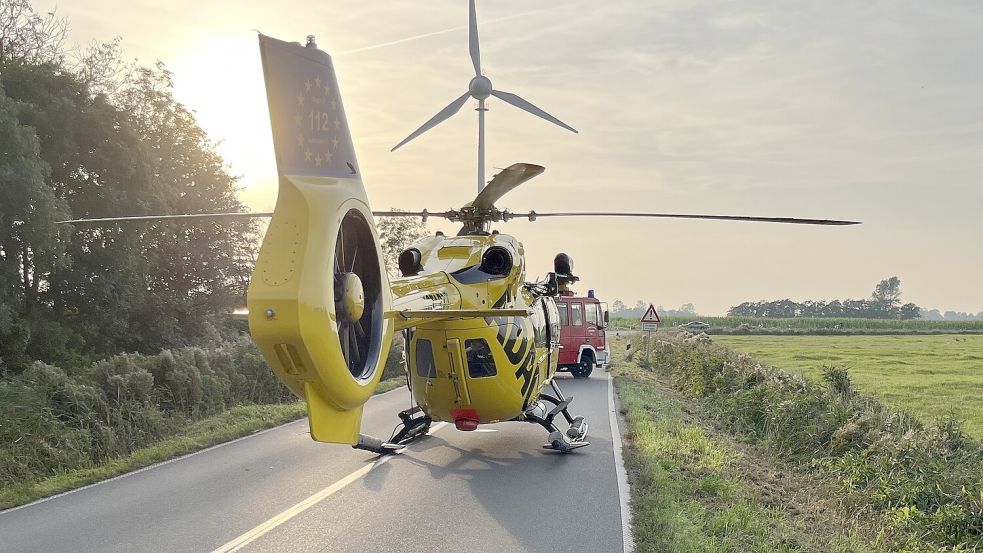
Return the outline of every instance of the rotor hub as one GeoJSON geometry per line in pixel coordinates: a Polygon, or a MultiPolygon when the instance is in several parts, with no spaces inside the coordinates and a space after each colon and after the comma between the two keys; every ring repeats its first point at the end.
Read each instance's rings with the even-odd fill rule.
{"type": "Polygon", "coordinates": [[[469,86],[469,92],[472,97],[479,100],[484,100],[490,96],[493,89],[490,79],[483,75],[479,75],[471,79],[469,86]]]}
{"type": "Polygon", "coordinates": [[[337,307],[339,311],[338,315],[348,321],[358,321],[362,317],[365,307],[365,298],[363,286],[361,280],[357,274],[349,272],[340,275],[339,284],[341,292],[337,307]]]}

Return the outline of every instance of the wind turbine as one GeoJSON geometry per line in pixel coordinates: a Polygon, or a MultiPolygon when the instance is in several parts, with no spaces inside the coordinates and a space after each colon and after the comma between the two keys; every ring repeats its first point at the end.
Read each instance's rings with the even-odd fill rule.
{"type": "Polygon", "coordinates": [[[468,86],[468,90],[452,102],[394,147],[392,152],[457,113],[470,96],[478,101],[478,155],[477,188],[479,193],[483,189],[485,178],[485,125],[486,99],[490,96],[494,96],[514,106],[551,122],[576,134],[577,130],[524,99],[513,93],[494,89],[489,78],[481,73],[480,53],[475,6],[475,0],[469,0],[469,50],[475,73],[468,86]]]}

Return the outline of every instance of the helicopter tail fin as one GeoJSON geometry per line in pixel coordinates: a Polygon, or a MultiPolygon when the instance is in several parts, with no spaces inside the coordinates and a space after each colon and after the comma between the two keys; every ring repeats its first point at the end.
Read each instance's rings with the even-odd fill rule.
{"type": "Polygon", "coordinates": [[[380,380],[393,335],[393,322],[384,316],[391,308],[390,290],[377,235],[361,177],[330,56],[316,48],[310,36],[306,46],[259,35],[279,178],[279,192],[276,207],[257,260],[247,297],[250,333],[278,377],[307,403],[312,438],[321,442],[357,444],[363,406],[380,380]]]}

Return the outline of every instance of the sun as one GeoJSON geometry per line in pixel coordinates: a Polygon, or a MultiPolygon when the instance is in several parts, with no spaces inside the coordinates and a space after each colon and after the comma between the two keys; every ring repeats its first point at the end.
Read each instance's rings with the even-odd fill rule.
{"type": "Polygon", "coordinates": [[[188,45],[169,67],[174,76],[174,94],[178,100],[194,112],[199,124],[217,145],[217,150],[229,166],[231,174],[243,177],[239,184],[242,190],[241,198],[251,208],[262,210],[271,208],[276,198],[276,167],[263,77],[255,35],[251,33],[236,33],[228,36],[211,37],[206,41],[188,45]]]}

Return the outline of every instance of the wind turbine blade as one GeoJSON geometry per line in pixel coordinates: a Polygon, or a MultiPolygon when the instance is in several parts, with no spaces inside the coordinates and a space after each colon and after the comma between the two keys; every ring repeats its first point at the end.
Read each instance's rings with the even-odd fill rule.
{"type": "Polygon", "coordinates": [[[470,0],[469,11],[469,46],[470,54],[474,67],[476,76],[481,76],[480,52],[479,41],[478,37],[476,15],[475,0],[470,0]]]}
{"type": "Polygon", "coordinates": [[[267,218],[272,217],[273,213],[269,212],[262,213],[216,213],[194,214],[161,215],[131,216],[73,219],[54,222],[57,224],[92,224],[122,222],[161,221],[171,220],[184,221],[189,221],[207,219],[230,219],[235,220],[239,219],[262,218],[267,218]]]}
{"type": "Polygon", "coordinates": [[[577,130],[561,121],[538,107],[516,95],[511,93],[498,90],[493,90],[491,94],[514,106],[533,114],[575,133],[579,133],[577,130]]]}
{"type": "Polygon", "coordinates": [[[533,220],[543,217],[572,217],[585,216],[608,217],[635,217],[658,218],[694,219],[779,223],[817,225],[827,225],[840,226],[861,224],[861,222],[853,221],[802,218],[742,216],[690,214],[644,213],[618,212],[563,212],[541,213],[533,211],[526,214],[515,213],[513,217],[528,217],[533,220]]]}
{"type": "Polygon", "coordinates": [[[452,102],[397,145],[391,149],[391,153],[405,144],[458,112],[463,105],[470,96],[470,92],[467,92],[452,102]]]}
{"type": "Polygon", "coordinates": [[[540,174],[546,169],[542,166],[525,163],[516,163],[506,168],[494,176],[487,186],[482,189],[471,205],[480,210],[490,209],[497,200],[524,182],[540,174]]]}

